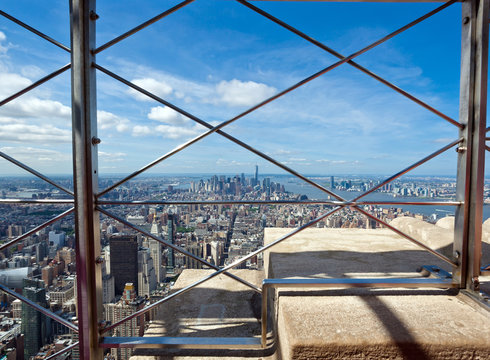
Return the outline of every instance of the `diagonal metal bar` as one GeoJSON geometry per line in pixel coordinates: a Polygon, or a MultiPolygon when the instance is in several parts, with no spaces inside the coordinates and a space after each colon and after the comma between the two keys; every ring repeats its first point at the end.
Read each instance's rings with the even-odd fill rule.
{"type": "Polygon", "coordinates": [[[51,318],[65,326],[73,331],[78,332],[78,327],[72,323],[64,319],[58,315],[45,308],[23,296],[11,290],[7,287],[0,283],[0,290],[5,292],[14,297],[18,299],[24,303],[32,307],[43,314],[51,318]]]}
{"type": "Polygon", "coordinates": [[[389,183],[412,170],[453,147],[463,141],[462,138],[452,142],[438,150],[420,160],[404,169],[375,186],[352,200],[354,202],[364,197],[385,185],[389,183]]]}
{"type": "Polygon", "coordinates": [[[70,48],[55,40],[41,32],[21,21],[5,12],[1,10],[0,11],[0,15],[1,15],[19,25],[23,27],[29,31],[37,35],[55,45],[64,50],[68,52],[71,52],[70,48]]]}
{"type": "Polygon", "coordinates": [[[377,217],[362,209],[356,206],[350,208],[352,208],[360,212],[366,216],[372,219],[393,231],[399,235],[407,239],[418,246],[421,247],[432,254],[436,256],[440,259],[454,266],[458,265],[452,260],[436,251],[424,244],[408,235],[392,226],[377,217]]]}
{"type": "Polygon", "coordinates": [[[231,264],[187,286],[164,298],[142,309],[111,325],[100,330],[101,335],[102,334],[109,331],[119,326],[125,322],[133,318],[141,315],[147,312],[153,308],[176,297],[209,280],[227,271],[272,247],[315,224],[345,207],[341,206],[329,211],[312,220],[306,224],[295,229],[289,233],[253,252],[237,260],[231,264]]]}
{"type": "MultiPolygon", "coordinates": [[[[322,75],[357,57],[392,38],[397,35],[407,30],[444,9],[457,0],[452,0],[437,8],[389,34],[354,53],[325,68],[282,91],[266,99],[231,119],[225,121],[198,136],[175,148],[166,154],[124,178],[98,194],[100,196],[156,165],[162,161],[174,155],[200,140],[241,118],[273,101],[294,90],[304,85],[322,75]]],[[[93,64],[96,68],[110,76],[115,75],[99,65],[93,64]]],[[[340,200],[342,199],[333,193],[331,195],[340,200]]]]}
{"type": "MultiPolygon", "coordinates": [[[[168,242],[159,237],[152,234],[146,231],[140,227],[131,223],[124,219],[107,211],[103,208],[97,207],[100,212],[137,231],[144,235],[153,239],[161,243],[166,246],[171,248],[199,262],[204,265],[216,270],[219,270],[219,267],[210,263],[206,261],[200,257],[193,254],[178,246],[168,242]]],[[[234,279],[251,288],[256,292],[261,293],[260,288],[244,280],[239,277],[229,273],[224,274],[234,279]]]]}
{"type": "Polygon", "coordinates": [[[490,146],[486,145],[485,144],[485,149],[488,151],[490,151],[490,146]]]}
{"type": "Polygon", "coordinates": [[[23,89],[12,95],[1,101],[0,102],[0,106],[2,106],[30,91],[44,83],[59,75],[69,69],[70,69],[71,65],[72,64],[69,64],[65,65],[59,69],[45,76],[39,80],[23,89]]]}
{"type": "Polygon", "coordinates": [[[79,345],[79,342],[75,342],[75,343],[57,352],[46,358],[44,359],[46,360],[55,359],[59,356],[71,350],[79,345]]]}
{"type": "Polygon", "coordinates": [[[74,208],[70,208],[70,209],[62,213],[42,224],[17,237],[9,242],[1,244],[0,247],[0,251],[1,251],[28,237],[33,234],[59,220],[68,215],[74,211],[74,208]]]}
{"type": "MultiPolygon", "coordinates": [[[[249,151],[270,162],[316,188],[338,199],[338,196],[333,192],[297,172],[291,168],[277,161],[271,157],[227,133],[221,130],[216,130],[216,133],[226,138],[249,151]]],[[[127,80],[118,75],[113,73],[108,70],[96,65],[96,67],[108,75],[149,97],[167,106],[207,128],[212,130],[214,126],[165,100],[127,80]]],[[[98,194],[99,197],[118,186],[129,179],[125,180],[123,179],[120,183],[116,183],[107,189],[98,194]]]]}
{"type": "Polygon", "coordinates": [[[74,204],[74,200],[68,199],[34,199],[36,200],[30,199],[0,199],[0,204],[74,204]]]}
{"type": "Polygon", "coordinates": [[[486,132],[489,132],[490,130],[490,126],[486,128],[486,132]]]}
{"type": "Polygon", "coordinates": [[[74,196],[73,192],[59,185],[52,180],[35,170],[15,159],[0,151],[0,157],[1,157],[10,162],[25,170],[39,178],[43,180],[60,190],[72,196],[74,196]]]}
{"type": "MultiPolygon", "coordinates": [[[[357,69],[380,82],[385,85],[421,106],[442,118],[452,124],[462,129],[462,124],[443,113],[402,89],[366,68],[353,61],[349,61],[346,63],[357,69]]],[[[275,17],[269,13],[244,0],[236,0],[238,2],[279,25],[311,43],[336,57],[342,59],[344,56],[317,40],[307,35],[296,28],[275,17]]]]}
{"type": "Polygon", "coordinates": [[[148,26],[171,14],[176,11],[191,3],[196,0],[186,0],[182,2],[167,10],[145,22],[134,28],[121,35],[99,47],[94,50],[93,53],[96,54],[106,49],[128,37],[134,34],[148,26]]]}

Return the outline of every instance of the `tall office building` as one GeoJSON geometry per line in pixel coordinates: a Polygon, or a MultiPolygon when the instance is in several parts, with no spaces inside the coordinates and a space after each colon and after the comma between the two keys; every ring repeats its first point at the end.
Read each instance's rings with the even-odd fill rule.
{"type": "MultiPolygon", "coordinates": [[[[24,358],[28,360],[31,356],[35,356],[41,347],[47,343],[49,335],[50,324],[48,324],[48,318],[40,312],[24,303],[22,303],[21,320],[21,330],[25,337],[24,340],[24,358]]],[[[43,281],[35,279],[29,279],[25,278],[23,281],[23,296],[32,301],[48,309],[48,304],[46,298],[46,293],[43,281]]]]}
{"type": "Polygon", "coordinates": [[[115,295],[122,294],[126,283],[132,283],[136,288],[137,293],[138,275],[138,245],[136,235],[116,234],[109,239],[110,251],[110,268],[111,274],[114,278],[115,295]]]}
{"type": "MultiPolygon", "coordinates": [[[[157,283],[165,282],[166,272],[164,266],[163,268],[162,249],[162,244],[158,241],[153,239],[149,239],[149,245],[151,256],[153,259],[153,263],[155,270],[156,279],[157,283]]],[[[161,233],[160,226],[154,220],[151,229],[151,234],[158,236],[160,237],[161,233]]]]}
{"type": "MultiPolygon", "coordinates": [[[[174,244],[175,227],[174,220],[174,215],[170,213],[168,214],[167,229],[167,241],[170,243],[174,244]]],[[[169,247],[167,250],[167,269],[169,272],[173,272],[175,264],[174,249],[173,249],[169,247]]]]}
{"type": "Polygon", "coordinates": [[[256,165],[255,168],[254,184],[254,186],[258,184],[258,165],[256,165]]]}
{"type": "MultiPolygon", "coordinates": [[[[104,304],[105,314],[105,320],[109,321],[113,324],[143,308],[145,304],[145,299],[136,295],[135,286],[131,283],[127,283],[123,290],[121,299],[116,303],[104,304]]],[[[125,337],[142,337],[144,332],[144,322],[145,314],[141,315],[129,320],[112,330],[111,335],[125,337]]],[[[117,360],[125,360],[130,358],[133,352],[133,349],[125,348],[118,348],[116,349],[111,349],[111,355],[117,360]]]]}
{"type": "Polygon", "coordinates": [[[330,188],[333,189],[335,188],[334,176],[330,176],[330,188]]]}
{"type": "Polygon", "coordinates": [[[138,252],[138,296],[150,296],[150,293],[156,289],[157,284],[156,279],[153,258],[152,260],[150,249],[145,248],[141,248],[138,252]]]}

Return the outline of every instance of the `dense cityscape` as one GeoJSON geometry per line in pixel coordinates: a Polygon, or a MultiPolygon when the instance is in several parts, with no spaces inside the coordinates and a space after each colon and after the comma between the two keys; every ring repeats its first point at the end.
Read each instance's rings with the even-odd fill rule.
{"type": "MultiPolygon", "coordinates": [[[[300,180],[278,175],[259,175],[257,166],[253,175],[167,176],[150,176],[133,180],[102,196],[104,210],[128,223],[103,215],[100,222],[104,320],[111,325],[168,294],[175,280],[184,269],[207,268],[205,262],[217,267],[228,265],[262,246],[264,227],[295,228],[306,224],[334,207],[328,204],[308,202],[314,199],[328,200],[329,196],[310,186],[304,188],[300,180]],[[161,243],[158,238],[192,254],[194,259],[161,243]],[[147,204],[130,203],[145,200],[147,204]]],[[[76,322],[76,270],[73,214],[37,231],[37,227],[70,208],[70,204],[21,204],[3,203],[0,207],[0,236],[2,247],[0,254],[0,283],[42,306],[49,309],[68,321],[76,322]],[[7,245],[28,231],[30,236],[11,246],[7,245]]],[[[53,320],[4,292],[0,304],[0,334],[2,359],[43,359],[76,342],[78,336],[67,327],[53,320]]],[[[419,200],[454,200],[456,188],[455,178],[418,177],[398,180],[383,186],[367,198],[373,200],[412,198],[419,200]]],[[[70,199],[67,195],[50,185],[29,177],[5,177],[0,180],[0,198],[32,200],[47,199],[70,199]]],[[[381,183],[381,178],[367,177],[328,176],[310,178],[330,191],[351,199],[381,183]]],[[[387,223],[398,216],[413,216],[431,222],[454,211],[453,206],[445,210],[419,206],[424,212],[411,211],[404,206],[383,206],[365,205],[365,209],[387,223]]],[[[348,207],[314,224],[320,228],[379,228],[381,224],[348,207]]],[[[158,309],[128,321],[111,331],[111,336],[141,336],[158,309]]],[[[263,265],[262,253],[237,266],[244,269],[261,269],[263,265]]],[[[105,355],[107,359],[128,359],[132,352],[128,349],[113,349],[105,355]]],[[[99,187],[105,189],[118,181],[115,177],[101,177],[99,187]]],[[[68,177],[55,179],[62,187],[71,188],[73,182],[68,177]]],[[[79,359],[77,347],[58,358],[79,359]]],[[[489,201],[490,185],[486,183],[485,200],[489,201]]]]}

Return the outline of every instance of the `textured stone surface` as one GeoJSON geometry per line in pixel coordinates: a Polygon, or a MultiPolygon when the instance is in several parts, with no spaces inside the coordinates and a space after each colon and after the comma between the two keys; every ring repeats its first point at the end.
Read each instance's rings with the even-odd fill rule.
{"type": "MultiPolygon", "coordinates": [[[[307,291],[309,289],[282,289],[276,302],[277,346],[267,353],[221,351],[207,352],[191,351],[167,352],[164,356],[160,350],[139,350],[132,360],[181,359],[423,359],[490,359],[490,313],[465,296],[449,290],[431,289],[414,290],[406,289],[338,289],[307,291]]],[[[335,229],[314,229],[308,229],[272,248],[265,255],[265,267],[268,277],[284,278],[289,277],[323,278],[328,277],[422,277],[417,270],[421,265],[436,265],[451,272],[451,266],[389,230],[335,229]]],[[[162,306],[159,319],[152,323],[144,336],[258,336],[260,332],[258,317],[260,308],[259,297],[246,287],[221,275],[162,306]]],[[[391,224],[438,251],[450,256],[452,252],[452,238],[451,219],[441,220],[436,226],[411,218],[398,218],[391,224]]],[[[174,286],[174,292],[210,274],[208,270],[185,270],[174,286]]],[[[490,221],[483,225],[483,262],[490,262],[490,221]]],[[[235,274],[257,285],[261,283],[263,275],[259,271],[237,270],[235,274]]],[[[293,230],[269,228],[265,232],[265,242],[270,243],[293,230]]],[[[482,279],[484,287],[489,285],[489,277],[482,279]]]]}
{"type": "MultiPolygon", "coordinates": [[[[284,289],[279,291],[277,310],[278,352],[285,359],[490,359],[490,313],[463,295],[456,295],[454,291],[431,289],[420,290],[386,289],[353,289],[317,290],[311,291],[284,289]]],[[[268,277],[284,278],[305,277],[311,278],[334,277],[421,277],[417,269],[422,265],[437,265],[451,272],[451,266],[446,263],[386,229],[371,230],[351,229],[308,229],[272,248],[266,255],[268,277]]],[[[435,249],[449,256],[452,250],[452,231],[446,228],[425,223],[416,219],[404,218],[391,222],[394,226],[435,249]]],[[[288,233],[292,229],[266,229],[266,244],[288,233]]],[[[484,257],[488,257],[488,238],[484,238],[484,257]]]]}

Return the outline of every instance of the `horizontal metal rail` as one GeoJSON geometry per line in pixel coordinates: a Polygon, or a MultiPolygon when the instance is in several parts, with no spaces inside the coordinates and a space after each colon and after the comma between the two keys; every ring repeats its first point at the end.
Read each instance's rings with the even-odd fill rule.
{"type": "Polygon", "coordinates": [[[71,191],[58,184],[44,175],[35,170],[19,161],[0,151],[0,157],[1,157],[19,167],[25,170],[55,187],[60,190],[72,196],[75,194],[71,191]]]}
{"type": "Polygon", "coordinates": [[[149,337],[103,337],[99,345],[103,348],[166,348],[189,349],[237,349],[260,348],[261,342],[259,338],[253,337],[168,337],[153,336],[149,337]]]}
{"type": "Polygon", "coordinates": [[[233,268],[259,254],[285,240],[295,235],[308,228],[343,208],[344,207],[338,207],[325,213],[305,224],[295,229],[289,233],[255,251],[254,251],[223,268],[193,283],[142,309],[113,324],[110,325],[100,330],[101,335],[119,326],[125,322],[135,317],[137,317],[162,304],[170,300],[215,277],[233,268]]]}
{"type": "MultiPolygon", "coordinates": [[[[410,201],[346,201],[324,200],[269,200],[210,200],[197,201],[189,200],[175,201],[171,200],[167,201],[149,200],[134,201],[106,200],[100,200],[96,203],[101,206],[106,205],[273,205],[277,204],[306,205],[321,205],[344,206],[369,205],[405,205],[438,206],[458,206],[464,203],[460,201],[426,201],[422,202],[410,201]]],[[[2,203],[1,198],[0,203],[2,203]]]]}
{"type": "Polygon", "coordinates": [[[379,184],[370,189],[364,193],[353,199],[352,201],[356,201],[364,197],[387,184],[416,168],[435,157],[455,146],[463,141],[462,138],[452,142],[429,155],[420,160],[388,178],[379,184]]]}
{"type": "Polygon", "coordinates": [[[7,287],[0,283],[0,290],[16,298],[31,307],[35,309],[43,314],[60,323],[73,331],[78,332],[78,327],[74,324],[64,319],[58,315],[45,308],[23,296],[11,290],[7,287]]]}
{"type": "Polygon", "coordinates": [[[74,200],[68,199],[0,199],[0,204],[69,204],[74,204],[74,200]]]}
{"type": "Polygon", "coordinates": [[[378,278],[355,279],[347,278],[332,278],[330,279],[264,279],[262,287],[262,320],[261,324],[262,330],[262,339],[261,344],[264,349],[267,344],[267,330],[268,308],[268,289],[271,288],[442,288],[444,289],[457,287],[453,284],[451,279],[404,278],[386,278],[382,279],[378,278]]]}
{"type": "Polygon", "coordinates": [[[41,32],[34,28],[28,25],[14,17],[5,12],[1,10],[0,11],[0,15],[1,15],[19,25],[23,27],[29,31],[35,34],[53,44],[66,51],[70,53],[71,52],[70,48],[57,41],[41,32]]]}
{"type": "Polygon", "coordinates": [[[167,10],[145,22],[134,28],[121,35],[99,47],[92,51],[96,54],[112,46],[126,38],[136,33],[150,25],[169,15],[178,10],[191,3],[196,0],[186,0],[182,2],[167,10]]]}
{"type": "Polygon", "coordinates": [[[0,251],[1,251],[17,243],[34,234],[44,228],[59,220],[68,215],[74,211],[74,208],[70,208],[70,209],[62,213],[42,224],[30,230],[14,239],[9,242],[0,245],[0,251]]]}
{"type": "MultiPolygon", "coordinates": [[[[166,241],[159,237],[146,231],[140,227],[134,224],[99,207],[97,209],[102,213],[114,219],[138,232],[159,242],[164,245],[173,249],[184,255],[193,259],[210,268],[215,270],[219,270],[218,266],[212,264],[198,256],[195,255],[176,245],[166,241]]],[[[227,272],[223,274],[235,280],[240,282],[246,286],[259,293],[262,291],[256,286],[242,279],[237,276],[227,272]]]]}
{"type": "Polygon", "coordinates": [[[75,342],[75,343],[53,354],[46,358],[44,359],[46,360],[55,359],[59,356],[73,349],[79,345],[79,342],[75,342]]]}
{"type": "MultiPolygon", "coordinates": [[[[409,93],[357,63],[353,61],[349,61],[346,63],[357,69],[380,82],[385,85],[433,113],[452,124],[460,128],[464,128],[464,125],[455,120],[409,93]]],[[[299,30],[259,8],[244,0],[237,0],[238,2],[279,25],[316,46],[338,58],[342,59],[344,56],[336,51],[317,40],[307,35],[299,30]]]]}
{"type": "Polygon", "coordinates": [[[17,98],[30,91],[50,80],[66,71],[66,70],[70,69],[71,65],[72,64],[67,64],[55,71],[47,75],[35,82],[23,89],[8,97],[1,101],[0,102],[0,106],[2,106],[17,98]]]}

